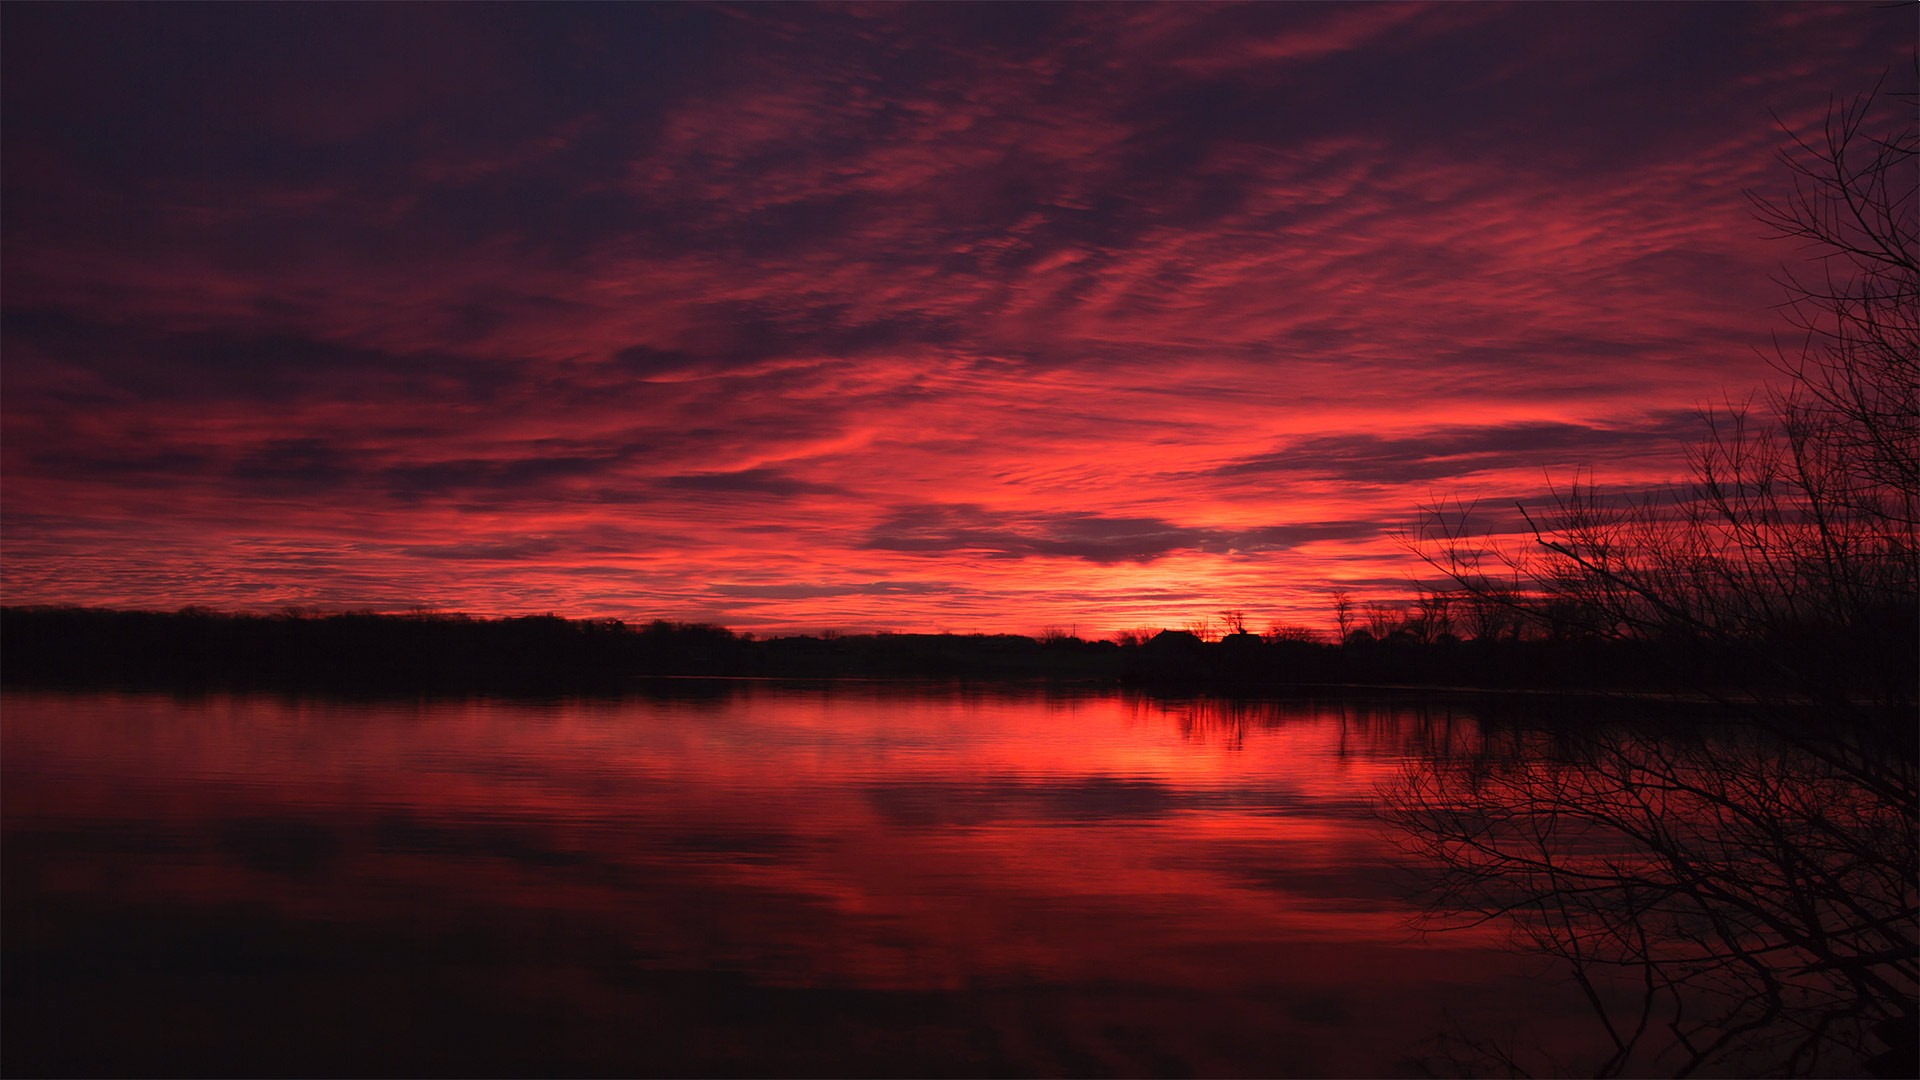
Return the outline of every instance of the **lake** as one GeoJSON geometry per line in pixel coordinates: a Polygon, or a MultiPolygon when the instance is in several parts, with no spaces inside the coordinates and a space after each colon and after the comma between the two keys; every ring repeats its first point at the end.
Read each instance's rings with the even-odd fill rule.
{"type": "Polygon", "coordinates": [[[1409,929],[1416,876],[1370,810],[1380,784],[1476,723],[1470,707],[1328,700],[1253,705],[1036,690],[685,681],[617,699],[384,699],[9,690],[3,732],[5,1070],[10,1074],[1421,1075],[1450,1033],[1516,1039],[1576,1061],[1595,1035],[1580,997],[1541,960],[1505,950],[1498,928],[1423,936],[1409,929]]]}

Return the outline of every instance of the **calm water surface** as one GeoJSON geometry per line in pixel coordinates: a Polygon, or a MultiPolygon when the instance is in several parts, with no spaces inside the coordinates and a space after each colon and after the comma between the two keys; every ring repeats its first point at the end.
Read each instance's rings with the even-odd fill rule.
{"type": "Polygon", "coordinates": [[[5,1065],[7,1073],[1417,1075],[1444,1031],[1515,1036],[1573,1056],[1589,1032],[1580,1002],[1541,965],[1498,948],[1495,932],[1419,937],[1407,929],[1410,875],[1368,808],[1377,784],[1473,718],[1403,705],[1166,703],[1123,696],[688,683],[694,694],[605,700],[384,700],[9,691],[4,716],[5,1065]]]}

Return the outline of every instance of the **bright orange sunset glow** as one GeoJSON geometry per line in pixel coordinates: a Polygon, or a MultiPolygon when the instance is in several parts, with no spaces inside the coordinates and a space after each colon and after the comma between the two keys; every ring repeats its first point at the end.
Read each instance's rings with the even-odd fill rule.
{"type": "Polygon", "coordinates": [[[1873,86],[1913,49],[1912,10],[1859,5],[670,5],[9,6],[4,78],[4,600],[140,608],[437,610],[704,621],[744,631],[1124,631],[1246,612],[1250,626],[1331,624],[1331,592],[1392,601],[1431,576],[1397,538],[1436,500],[1478,500],[1508,526],[1578,474],[1625,493],[1681,478],[1701,407],[1748,401],[1770,380],[1780,265],[1802,255],[1755,223],[1747,192],[1778,198],[1788,130],[1817,130],[1834,93],[1873,86]]]}

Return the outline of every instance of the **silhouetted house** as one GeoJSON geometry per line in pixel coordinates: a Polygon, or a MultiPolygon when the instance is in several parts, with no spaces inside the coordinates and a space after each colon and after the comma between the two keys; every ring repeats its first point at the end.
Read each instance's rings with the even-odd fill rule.
{"type": "Polygon", "coordinates": [[[1217,656],[1218,674],[1230,682],[1247,683],[1271,681],[1276,674],[1272,669],[1272,651],[1260,636],[1243,631],[1224,636],[1213,648],[1217,656]]]}
{"type": "Polygon", "coordinates": [[[1208,677],[1210,670],[1207,644],[1193,632],[1166,629],[1140,647],[1134,670],[1130,673],[1134,680],[1151,684],[1198,682],[1208,677]]]}
{"type": "Polygon", "coordinates": [[[1204,652],[1205,642],[1193,632],[1181,630],[1163,630],[1146,643],[1145,649],[1163,654],[1198,655],[1204,652]]]}

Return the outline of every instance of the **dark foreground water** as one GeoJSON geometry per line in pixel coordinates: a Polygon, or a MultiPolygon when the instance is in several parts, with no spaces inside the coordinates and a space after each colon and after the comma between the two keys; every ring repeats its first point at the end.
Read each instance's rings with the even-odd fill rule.
{"type": "Polygon", "coordinates": [[[1510,1038],[1577,1061],[1594,1035],[1580,1000],[1540,962],[1503,951],[1494,930],[1422,938],[1407,929],[1409,875],[1368,808],[1377,784],[1473,718],[1404,705],[1164,703],[1114,696],[686,683],[693,696],[551,701],[391,701],[8,691],[3,708],[4,1071],[8,1074],[624,1074],[1421,1075],[1447,1033],[1510,1038]]]}

